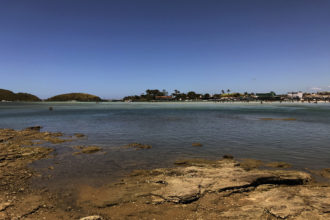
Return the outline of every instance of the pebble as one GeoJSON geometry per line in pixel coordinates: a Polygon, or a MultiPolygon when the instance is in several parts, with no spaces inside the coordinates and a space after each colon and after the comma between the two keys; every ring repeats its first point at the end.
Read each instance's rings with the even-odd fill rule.
{"type": "Polygon", "coordinates": [[[97,215],[92,215],[94,216],[89,216],[81,218],[79,219],[82,220],[103,220],[103,218],[102,217],[97,215]]]}

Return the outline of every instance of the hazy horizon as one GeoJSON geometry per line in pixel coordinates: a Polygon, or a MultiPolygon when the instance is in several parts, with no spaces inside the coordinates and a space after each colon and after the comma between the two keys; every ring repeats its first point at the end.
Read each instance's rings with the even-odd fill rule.
{"type": "Polygon", "coordinates": [[[330,90],[330,1],[322,0],[311,1],[303,0],[273,0],[265,1],[257,0],[245,1],[241,0],[203,1],[190,0],[168,1],[141,0],[109,1],[74,0],[44,1],[35,0],[21,1],[0,1],[0,23],[1,27],[0,42],[0,88],[11,90],[15,92],[26,92],[34,94],[44,99],[61,93],[80,92],[94,94],[106,99],[115,99],[130,95],[139,95],[147,89],[165,89],[171,92],[175,89],[185,92],[191,91],[214,94],[229,89],[234,92],[267,92],[286,93],[292,91],[316,92],[322,90],[330,90]]]}

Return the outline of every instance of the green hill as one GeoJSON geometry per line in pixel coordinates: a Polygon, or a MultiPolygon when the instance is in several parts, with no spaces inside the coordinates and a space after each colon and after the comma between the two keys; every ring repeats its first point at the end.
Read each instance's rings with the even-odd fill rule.
{"type": "Polygon", "coordinates": [[[45,101],[73,101],[90,102],[96,102],[101,101],[103,100],[99,97],[94,95],[82,93],[70,93],[66,94],[63,94],[51,97],[45,101]]]}
{"type": "Polygon", "coordinates": [[[9,90],[1,89],[0,90],[0,101],[4,100],[9,101],[41,101],[37,96],[27,93],[15,93],[9,90]]]}

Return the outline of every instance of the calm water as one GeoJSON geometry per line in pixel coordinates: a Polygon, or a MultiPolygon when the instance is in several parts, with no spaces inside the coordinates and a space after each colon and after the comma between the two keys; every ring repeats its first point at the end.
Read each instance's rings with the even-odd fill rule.
{"type": "Polygon", "coordinates": [[[298,168],[319,168],[330,167],[330,104],[254,104],[186,103],[40,103],[0,103],[0,128],[7,128],[21,129],[29,126],[42,125],[45,131],[59,131],[69,135],[76,133],[86,133],[87,138],[65,144],[53,145],[56,150],[56,155],[53,159],[38,161],[36,165],[45,167],[55,163],[54,176],[87,177],[116,176],[134,169],[149,168],[169,166],[177,159],[190,157],[219,158],[226,154],[231,154],[238,158],[254,158],[266,161],[286,161],[298,168]],[[90,155],[72,156],[73,149],[71,145],[90,144],[102,146],[105,152],[90,155]],[[153,149],[137,151],[119,147],[132,142],[138,142],[152,145],[153,149]],[[295,118],[297,121],[274,120],[270,121],[260,120],[260,118],[295,118]],[[201,142],[204,147],[192,147],[193,142],[201,142]],[[49,105],[54,107],[53,111],[48,110],[49,105]]]}

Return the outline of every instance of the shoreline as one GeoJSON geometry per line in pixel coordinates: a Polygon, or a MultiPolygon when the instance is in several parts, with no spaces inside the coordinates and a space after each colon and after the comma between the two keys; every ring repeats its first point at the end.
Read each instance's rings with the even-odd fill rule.
{"type": "Polygon", "coordinates": [[[81,104],[100,105],[104,105],[109,104],[118,105],[122,104],[126,105],[147,104],[145,105],[160,104],[172,104],[187,105],[191,104],[192,105],[196,104],[217,105],[256,105],[260,106],[275,105],[310,105],[314,106],[321,105],[330,105],[330,101],[318,101],[317,103],[313,102],[309,102],[295,101],[294,102],[288,101],[262,101],[264,102],[258,101],[251,101],[247,102],[241,101],[160,101],[138,102],[115,101],[86,102],[74,101],[30,101],[32,102],[26,101],[11,101],[9,102],[0,102],[0,107],[1,105],[20,104],[43,104],[51,106],[53,104],[81,104]]]}
{"type": "MultiPolygon", "coordinates": [[[[50,157],[57,157],[52,148],[42,146],[45,142],[62,143],[69,140],[64,138],[62,133],[41,132],[40,127],[36,126],[22,130],[0,129],[0,136],[1,160],[0,215],[0,219],[22,219],[26,218],[39,219],[79,219],[83,217],[96,215],[103,219],[123,219],[129,217],[133,219],[150,218],[160,219],[213,218],[223,219],[242,218],[248,219],[267,218],[287,218],[291,219],[308,218],[314,218],[325,219],[330,217],[330,187],[329,183],[316,182],[309,173],[290,169],[287,163],[273,163],[273,167],[265,169],[260,168],[263,164],[258,160],[248,159],[244,161],[237,161],[229,155],[220,160],[194,159],[181,160],[176,162],[174,167],[148,170],[136,170],[126,177],[113,183],[105,183],[101,186],[95,187],[84,184],[78,184],[73,192],[68,190],[57,193],[46,187],[39,189],[33,186],[30,180],[35,179],[41,181],[49,176],[42,176],[30,167],[31,162],[50,157]],[[310,203],[314,203],[311,210],[310,203]]],[[[330,170],[325,172],[319,171],[315,175],[324,175],[325,178],[329,178],[330,170]]],[[[49,167],[50,172],[55,167],[49,167]]]]}

